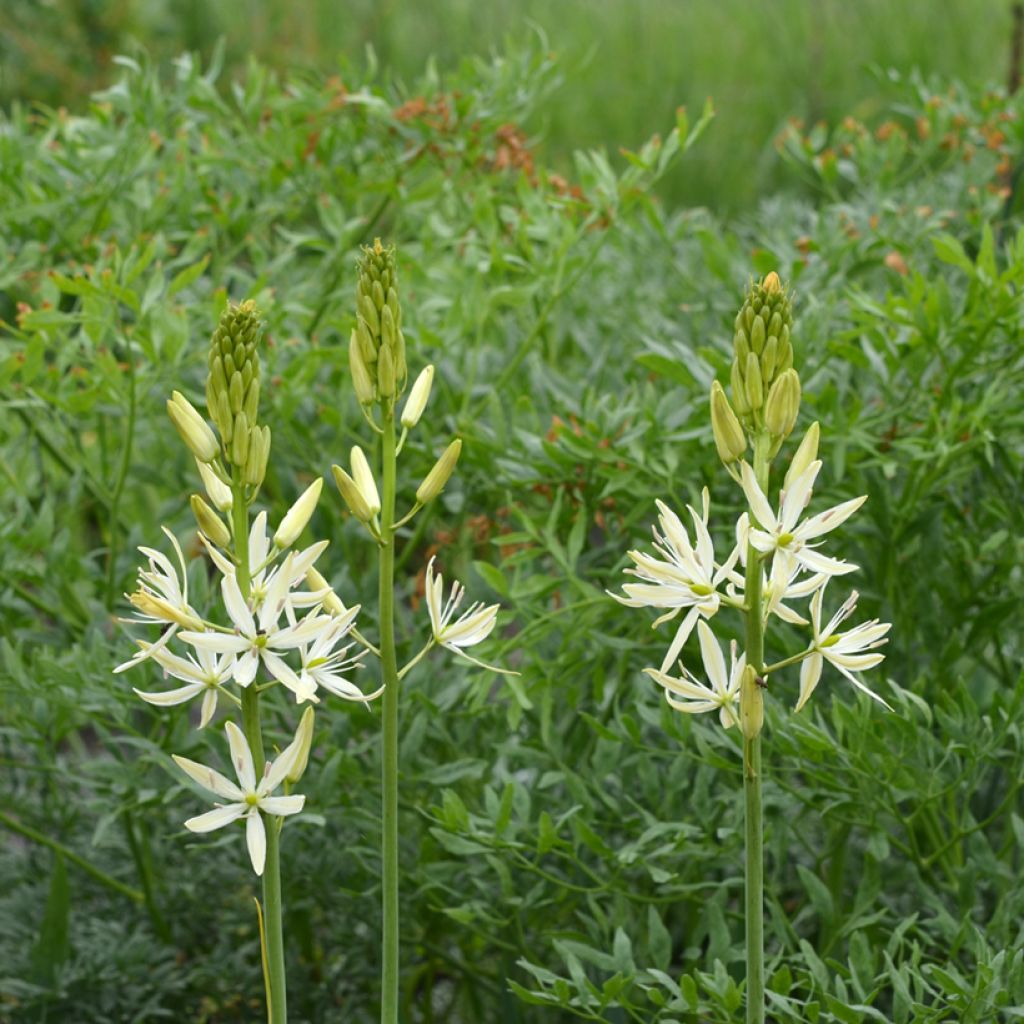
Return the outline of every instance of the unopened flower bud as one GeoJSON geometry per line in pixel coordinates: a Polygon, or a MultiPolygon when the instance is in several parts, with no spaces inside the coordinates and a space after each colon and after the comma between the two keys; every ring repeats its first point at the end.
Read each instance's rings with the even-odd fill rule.
{"type": "Polygon", "coordinates": [[[775,271],[771,271],[766,275],[761,284],[761,289],[769,295],[778,293],[782,291],[782,285],[778,275],[775,271]]]}
{"type": "Polygon", "coordinates": [[[761,408],[764,400],[763,385],[759,361],[756,355],[751,351],[744,369],[744,382],[746,403],[754,411],[761,408]]]}
{"type": "Polygon", "coordinates": [[[401,415],[401,424],[403,428],[410,429],[416,426],[422,415],[430,395],[435,368],[429,364],[418,376],[411,390],[401,415]]]}
{"type": "Polygon", "coordinates": [[[249,449],[244,468],[244,482],[252,486],[258,486],[262,485],[266,472],[271,446],[271,434],[269,426],[253,427],[249,433],[249,449]]]}
{"type": "Polygon", "coordinates": [[[749,341],[752,351],[758,355],[760,355],[764,347],[767,335],[764,320],[759,316],[755,316],[751,325],[749,341]]]}
{"type": "Polygon", "coordinates": [[[787,488],[817,459],[820,434],[820,426],[816,420],[807,430],[791,461],[784,480],[783,490],[787,488]]]}
{"type": "Polygon", "coordinates": [[[460,454],[462,445],[461,439],[456,439],[451,443],[432,468],[420,485],[416,493],[416,499],[421,505],[425,505],[439,495],[450,478],[454,470],[460,454]]]}
{"type": "Polygon", "coordinates": [[[203,622],[182,608],[177,607],[166,600],[141,589],[128,596],[129,602],[142,614],[164,622],[175,623],[187,629],[200,630],[204,628],[203,622]]]}
{"type": "Polygon", "coordinates": [[[182,439],[196,458],[205,463],[212,462],[219,452],[219,447],[216,437],[204,419],[180,392],[174,391],[171,398],[167,403],[167,411],[182,439]]]}
{"type": "Polygon", "coordinates": [[[311,567],[306,571],[305,582],[312,592],[317,593],[327,592],[321,599],[322,606],[332,615],[341,616],[347,612],[347,608],[334,591],[324,576],[314,567],[311,567]]]}
{"type": "Polygon", "coordinates": [[[190,504],[199,529],[212,542],[222,548],[229,547],[231,540],[231,536],[227,527],[220,518],[199,495],[191,495],[190,504]]]}
{"type": "Polygon", "coordinates": [[[739,459],[746,449],[747,443],[744,431],[730,405],[727,397],[720,383],[716,380],[712,384],[710,400],[712,428],[718,453],[723,462],[727,465],[739,459]]]}
{"type": "Polygon", "coordinates": [[[312,744],[314,725],[314,710],[310,704],[305,710],[296,731],[295,737],[290,745],[291,755],[294,759],[291,767],[286,776],[285,781],[290,785],[294,785],[299,782],[307,767],[312,744]]]}
{"type": "Polygon", "coordinates": [[[744,670],[741,681],[740,696],[740,721],[742,733],[746,739],[751,740],[757,737],[762,730],[764,717],[763,700],[763,690],[758,681],[757,674],[753,666],[747,665],[744,670]]]}
{"type": "Polygon", "coordinates": [[[358,402],[364,406],[370,405],[375,401],[376,395],[374,385],[363,358],[357,330],[353,330],[350,337],[349,354],[349,360],[353,386],[358,402]]]}
{"type": "Polygon", "coordinates": [[[350,459],[352,470],[352,478],[363,496],[372,515],[379,514],[381,507],[381,503],[373,474],[365,455],[359,446],[354,446],[351,451],[350,459]]]}
{"type": "Polygon", "coordinates": [[[240,467],[245,466],[249,450],[249,425],[246,414],[243,410],[235,416],[232,431],[233,435],[230,451],[230,458],[233,464],[240,467]]]}
{"type": "Polygon", "coordinates": [[[209,465],[202,462],[197,459],[196,464],[205,489],[215,508],[222,512],[229,512],[233,503],[233,498],[231,489],[217,474],[209,465]]]}
{"type": "Polygon", "coordinates": [[[395,395],[396,381],[395,362],[393,348],[388,345],[382,345],[378,354],[377,376],[378,392],[381,398],[390,399],[395,395]]]}
{"type": "Polygon", "coordinates": [[[335,464],[332,469],[336,485],[342,497],[350,511],[357,519],[363,522],[369,522],[373,517],[373,513],[355,482],[349,474],[339,466],[335,464]]]}
{"type": "Polygon", "coordinates": [[[742,416],[749,412],[750,408],[746,400],[745,387],[742,374],[740,362],[735,359],[731,367],[730,378],[730,382],[733,396],[733,400],[737,413],[742,416]]]}
{"type": "Polygon", "coordinates": [[[760,363],[763,381],[769,385],[774,379],[777,366],[778,346],[778,339],[771,335],[767,340],[760,357],[760,363]]]}
{"type": "Polygon", "coordinates": [[[303,493],[296,501],[286,514],[275,533],[273,543],[279,550],[284,550],[294,544],[308,523],[314,511],[322,489],[323,479],[318,477],[303,493]]]}
{"type": "Polygon", "coordinates": [[[795,424],[799,409],[801,392],[799,377],[795,370],[789,369],[776,379],[769,392],[765,407],[765,425],[770,433],[778,439],[787,437],[795,424]]]}

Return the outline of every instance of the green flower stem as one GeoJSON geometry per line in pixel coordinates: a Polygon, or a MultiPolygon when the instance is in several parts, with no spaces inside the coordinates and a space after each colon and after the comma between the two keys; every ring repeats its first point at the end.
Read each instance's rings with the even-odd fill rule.
{"type": "Polygon", "coordinates": [[[399,685],[394,634],[394,580],[395,536],[393,531],[396,487],[396,435],[393,407],[385,407],[383,419],[381,536],[379,574],[380,649],[384,690],[383,699],[382,805],[382,899],[383,919],[381,1024],[398,1024],[399,976],[399,932],[398,779],[398,711],[399,685]]]}
{"type": "MultiPolygon", "coordinates": [[[[765,1024],[764,944],[763,923],[764,910],[763,885],[764,852],[762,798],[761,734],[744,742],[745,854],[746,1024],[765,1024]]],[[[747,606],[746,619],[746,661],[756,670],[759,677],[764,673],[764,643],[762,609],[762,567],[760,554],[748,543],[745,593],[747,606]]],[[[755,444],[754,463],[755,476],[762,490],[767,490],[769,467],[766,451],[759,438],[755,444]]]]}
{"type": "MultiPolygon", "coordinates": [[[[287,998],[284,953],[279,848],[279,818],[265,816],[266,858],[263,876],[263,908],[265,922],[269,996],[268,1024],[287,1024],[287,998]]],[[[250,593],[250,570],[248,544],[248,508],[240,472],[236,468],[233,483],[232,516],[237,579],[242,596],[248,600],[250,593]]],[[[257,774],[261,773],[265,760],[257,687],[251,685],[242,690],[243,731],[251,751],[257,774]]]]}

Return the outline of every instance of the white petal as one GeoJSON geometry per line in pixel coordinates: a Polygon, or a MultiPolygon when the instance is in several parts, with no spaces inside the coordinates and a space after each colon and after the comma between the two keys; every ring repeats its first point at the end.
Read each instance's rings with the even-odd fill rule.
{"type": "Polygon", "coordinates": [[[256,780],[253,758],[249,745],[244,735],[235,723],[228,721],[225,726],[231,753],[232,763],[242,789],[246,793],[255,792],[256,780]]]}
{"type": "Polygon", "coordinates": [[[269,542],[267,534],[267,511],[262,511],[254,518],[249,537],[249,559],[250,571],[256,573],[266,560],[269,552],[269,542]]]}
{"type": "Polygon", "coordinates": [[[830,558],[818,552],[809,546],[805,546],[795,553],[795,558],[800,564],[813,571],[833,576],[838,575],[844,575],[857,570],[858,566],[852,563],[830,558]]]}
{"type": "Polygon", "coordinates": [[[142,699],[155,706],[175,706],[186,702],[195,696],[206,687],[201,683],[194,683],[170,691],[162,692],[146,692],[133,688],[134,692],[142,699]]]}
{"type": "Polygon", "coordinates": [[[812,694],[820,679],[823,663],[822,657],[818,652],[814,652],[801,663],[800,684],[800,695],[794,710],[799,711],[804,705],[812,694]]]}
{"type": "Polygon", "coordinates": [[[809,540],[829,532],[839,526],[861,507],[866,500],[867,496],[862,496],[833,507],[807,520],[798,527],[795,533],[801,540],[809,540]]]}
{"type": "Polygon", "coordinates": [[[757,524],[767,530],[778,530],[778,525],[767,499],[758,484],[753,469],[744,461],[741,468],[741,485],[757,524]]]}
{"type": "Polygon", "coordinates": [[[179,638],[197,649],[203,649],[222,654],[240,653],[248,649],[251,645],[251,639],[236,634],[211,631],[196,632],[190,631],[184,631],[179,634],[179,638]]]}
{"type": "Polygon", "coordinates": [[[660,671],[665,672],[674,664],[691,633],[700,615],[699,609],[693,607],[683,619],[663,660],[660,671]]]}
{"type": "Polygon", "coordinates": [[[235,803],[218,808],[187,820],[184,824],[190,831],[198,833],[206,833],[225,826],[241,817],[246,812],[246,804],[235,803]]]}
{"type": "Polygon", "coordinates": [[[211,687],[207,691],[204,697],[201,707],[200,728],[204,728],[212,718],[217,708],[217,703],[218,693],[216,689],[211,687]]]}
{"type": "Polygon", "coordinates": [[[712,690],[695,680],[684,677],[675,677],[651,668],[645,668],[643,671],[662,687],[682,697],[693,700],[709,700],[716,703],[716,695],[712,690]]]}
{"type": "Polygon", "coordinates": [[[201,786],[218,796],[233,801],[240,801],[244,799],[244,794],[237,785],[215,770],[190,759],[176,755],[172,755],[173,760],[186,774],[201,786]]]}
{"type": "Polygon", "coordinates": [[[254,811],[248,815],[246,823],[246,839],[253,869],[258,876],[262,876],[264,870],[266,853],[266,834],[261,815],[254,811]]]}
{"type": "Polygon", "coordinates": [[[233,677],[236,683],[243,687],[249,686],[255,678],[259,663],[259,656],[255,648],[251,647],[234,663],[233,677]]]}
{"type": "Polygon", "coordinates": [[[300,794],[276,797],[268,797],[261,800],[259,806],[265,812],[272,815],[283,816],[293,815],[300,812],[303,808],[306,796],[300,794]]]}
{"type": "Polygon", "coordinates": [[[256,626],[251,612],[241,592],[235,574],[229,574],[222,578],[221,587],[225,605],[235,627],[243,634],[251,638],[256,635],[256,626]]]}
{"type": "Polygon", "coordinates": [[[697,629],[705,672],[715,692],[722,695],[726,692],[728,684],[725,661],[720,647],[707,623],[702,620],[697,625],[697,629]]]}
{"type": "Polygon", "coordinates": [[[810,464],[804,472],[795,480],[791,483],[785,494],[779,519],[780,532],[793,533],[801,513],[808,503],[817,476],[822,466],[822,461],[816,460],[810,464]]]}

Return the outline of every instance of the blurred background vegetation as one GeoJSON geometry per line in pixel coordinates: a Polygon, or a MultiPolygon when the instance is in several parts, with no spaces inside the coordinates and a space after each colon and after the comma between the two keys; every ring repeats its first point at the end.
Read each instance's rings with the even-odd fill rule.
{"type": "Polygon", "coordinates": [[[380,74],[410,81],[431,57],[447,68],[466,56],[501,48],[509,35],[521,39],[531,26],[543,36],[572,88],[559,88],[523,127],[537,141],[546,165],[565,169],[573,150],[598,145],[636,145],[669,123],[677,106],[700,109],[709,94],[721,114],[715,131],[681,174],[662,183],[661,192],[672,199],[722,209],[748,208],[760,193],[794,183],[781,172],[772,143],[791,117],[811,123],[851,114],[871,118],[883,108],[875,78],[888,68],[915,69],[973,84],[1007,81],[1012,35],[1011,4],[1002,0],[776,0],[767,6],[745,0],[431,0],[427,4],[388,0],[236,0],[220,4],[199,0],[5,0],[0,49],[0,104],[26,98],[75,111],[83,107],[90,92],[112,81],[114,56],[144,46],[155,59],[167,59],[189,49],[209,61],[219,38],[224,38],[228,77],[238,79],[251,56],[277,70],[309,68],[363,79],[366,62],[379,62],[380,74]]]}

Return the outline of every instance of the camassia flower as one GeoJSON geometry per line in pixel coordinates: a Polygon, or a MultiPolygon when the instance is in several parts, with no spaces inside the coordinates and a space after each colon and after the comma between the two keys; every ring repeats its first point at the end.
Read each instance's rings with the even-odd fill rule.
{"type": "Polygon", "coordinates": [[[296,814],[304,807],[304,795],[271,796],[273,792],[292,771],[302,753],[302,742],[298,737],[271,763],[267,763],[261,778],[257,781],[252,754],[242,731],[232,722],[227,722],[226,728],[237,785],[216,770],[175,754],[173,759],[186,774],[201,786],[230,803],[220,804],[213,810],[187,820],[184,826],[195,833],[205,833],[225,826],[243,817],[246,821],[246,840],[253,869],[258,876],[263,874],[266,855],[266,834],[261,812],[271,815],[284,816],[296,814]]]}
{"type": "Polygon", "coordinates": [[[649,667],[643,671],[665,689],[667,702],[674,708],[685,713],[694,714],[718,710],[721,725],[726,728],[739,724],[739,704],[741,684],[746,662],[745,655],[737,656],[737,646],[734,640],[730,647],[730,668],[727,675],[725,661],[720,647],[707,623],[702,620],[697,623],[697,630],[707,684],[701,682],[680,663],[682,675],[677,677],[649,667]]]}
{"type": "Polygon", "coordinates": [[[134,688],[134,692],[141,698],[151,704],[159,706],[171,706],[185,703],[200,693],[204,694],[201,710],[200,728],[204,728],[213,716],[217,706],[218,693],[224,683],[234,675],[235,654],[229,653],[218,655],[211,651],[200,648],[196,650],[196,656],[181,657],[164,648],[150,651],[154,646],[143,641],[136,641],[145,654],[149,654],[164,670],[165,674],[185,682],[185,686],[163,692],[147,692],[134,688]]]}
{"type": "Polygon", "coordinates": [[[780,551],[790,555],[806,570],[831,576],[844,574],[857,570],[857,565],[827,557],[808,542],[831,531],[843,523],[865,502],[865,495],[840,504],[801,522],[799,518],[810,498],[814,483],[823,463],[816,459],[794,480],[783,494],[778,515],[774,513],[749,464],[744,462],[741,469],[741,484],[759,526],[749,529],[749,539],[754,548],[764,554],[780,551]]]}
{"type": "MultiPolygon", "coordinates": [[[[299,673],[300,683],[311,693],[310,700],[317,703],[316,689],[322,688],[343,699],[361,702],[368,702],[383,694],[384,686],[369,694],[364,694],[355,684],[345,677],[352,669],[361,667],[361,662],[367,651],[362,649],[352,656],[347,655],[353,645],[349,644],[339,650],[335,650],[340,641],[349,634],[361,606],[357,605],[347,609],[339,616],[332,617],[332,627],[323,629],[310,643],[299,647],[301,666],[299,673]]],[[[291,610],[286,609],[291,619],[291,610]]]]}
{"type": "Polygon", "coordinates": [[[884,659],[884,654],[866,653],[886,643],[885,637],[892,624],[871,620],[843,633],[836,633],[837,627],[855,611],[858,594],[854,591],[822,630],[821,615],[825,586],[813,595],[810,604],[810,611],[813,636],[808,655],[801,665],[800,692],[796,710],[800,710],[812,694],[820,679],[824,661],[828,661],[859,689],[888,709],[893,710],[884,700],[861,682],[854,674],[876,666],[884,659]]]}
{"type": "Polygon", "coordinates": [[[661,531],[652,529],[659,558],[635,550],[628,553],[635,566],[624,571],[639,578],[641,583],[622,585],[626,597],[610,594],[622,604],[632,607],[646,606],[672,609],[653,623],[654,627],[675,617],[683,608],[688,609],[664,658],[660,671],[665,673],[678,656],[699,618],[711,618],[718,610],[723,600],[734,600],[718,592],[724,582],[742,588],[744,579],[734,570],[741,549],[737,546],[723,564],[715,563],[713,543],[708,529],[709,497],[706,487],[703,492],[703,515],[699,515],[691,506],[687,506],[694,526],[695,543],[691,544],[687,531],[677,515],[662,501],[657,501],[661,531]]]}
{"type": "Polygon", "coordinates": [[[465,648],[476,645],[488,637],[495,627],[499,605],[486,606],[481,602],[474,603],[455,622],[451,621],[465,594],[465,588],[457,581],[453,581],[449,598],[445,603],[443,576],[433,570],[434,560],[432,556],[426,570],[425,595],[434,641],[475,665],[503,674],[519,674],[484,663],[465,652],[465,648]]]}
{"type": "Polygon", "coordinates": [[[156,644],[148,645],[130,659],[115,668],[114,673],[123,672],[163,649],[181,626],[196,629],[202,627],[202,618],[189,604],[186,566],[181,548],[176,538],[166,527],[161,527],[173,546],[181,572],[180,578],[171,561],[159,551],[146,547],[138,548],[148,558],[149,568],[138,570],[139,589],[127,597],[139,615],[122,621],[130,623],[156,624],[169,626],[156,644]]]}
{"type": "Polygon", "coordinates": [[[244,599],[234,573],[225,575],[222,580],[222,592],[226,608],[235,628],[233,633],[210,630],[202,632],[185,631],[179,637],[196,648],[238,656],[234,666],[234,681],[245,688],[254,680],[261,660],[269,673],[292,691],[298,701],[311,699],[316,689],[308,682],[304,683],[281,655],[313,641],[332,626],[333,619],[314,610],[294,624],[280,625],[279,621],[295,574],[293,568],[294,553],[290,553],[273,575],[256,614],[244,599]]]}

